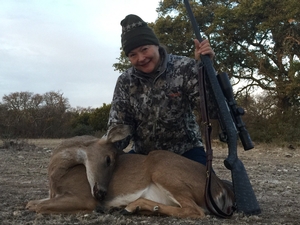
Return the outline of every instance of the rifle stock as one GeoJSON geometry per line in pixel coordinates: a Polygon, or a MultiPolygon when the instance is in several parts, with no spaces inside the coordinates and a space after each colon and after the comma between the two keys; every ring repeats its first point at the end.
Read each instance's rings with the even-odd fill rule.
{"type": "MultiPolygon", "coordinates": [[[[207,77],[212,90],[212,94],[218,107],[219,120],[225,130],[227,138],[228,151],[229,151],[228,157],[223,161],[227,169],[231,170],[232,179],[236,202],[237,210],[247,215],[259,214],[261,211],[245,168],[242,162],[238,159],[237,152],[237,148],[238,132],[231,114],[230,110],[223,92],[221,88],[211,61],[208,55],[201,55],[200,57],[203,64],[205,68],[207,77]]],[[[198,26],[192,11],[188,0],[183,0],[197,39],[201,42],[202,40],[198,26]]]]}

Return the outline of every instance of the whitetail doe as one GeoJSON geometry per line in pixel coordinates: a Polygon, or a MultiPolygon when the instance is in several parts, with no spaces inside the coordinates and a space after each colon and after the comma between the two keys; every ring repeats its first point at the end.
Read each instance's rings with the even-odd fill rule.
{"type": "MultiPolygon", "coordinates": [[[[99,139],[85,136],[70,139],[65,142],[53,152],[48,169],[49,176],[50,196],[46,199],[30,201],[25,208],[38,213],[65,213],[92,212],[98,205],[105,211],[114,208],[124,208],[121,212],[129,214],[133,213],[163,215],[185,218],[203,219],[208,212],[205,202],[206,169],[203,165],[168,151],[156,150],[147,155],[133,154],[122,154],[117,157],[113,143],[127,136],[128,130],[126,126],[120,126],[111,130],[106,137],[99,139]]],[[[226,212],[231,212],[234,202],[234,195],[231,189],[220,180],[216,175],[212,174],[211,188],[214,199],[219,208],[226,212]]]]}

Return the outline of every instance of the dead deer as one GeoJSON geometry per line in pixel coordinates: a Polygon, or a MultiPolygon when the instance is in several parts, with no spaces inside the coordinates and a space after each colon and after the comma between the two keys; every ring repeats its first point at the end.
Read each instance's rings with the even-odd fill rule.
{"type": "MultiPolygon", "coordinates": [[[[129,214],[133,213],[148,214],[157,214],[177,217],[182,218],[188,218],[203,219],[208,211],[206,207],[204,196],[206,176],[206,169],[203,165],[168,151],[158,150],[152,151],[149,155],[131,154],[121,154],[114,163],[114,156],[109,156],[111,162],[107,163],[108,151],[115,152],[112,148],[112,142],[127,135],[119,135],[124,131],[120,131],[118,137],[114,137],[115,134],[109,134],[107,138],[97,141],[98,147],[89,146],[82,148],[79,143],[74,143],[71,148],[65,148],[66,153],[62,150],[54,152],[49,166],[50,192],[50,198],[42,200],[32,201],[27,204],[27,209],[41,213],[63,213],[90,212],[94,210],[98,204],[104,211],[113,208],[123,208],[122,212],[129,214]],[[96,154],[92,151],[98,151],[97,157],[93,156],[87,163],[83,163],[77,155],[80,148],[83,155],[96,154]],[[108,166],[112,168],[113,163],[115,165],[113,173],[107,171],[108,166]],[[74,162],[72,166],[68,166],[64,161],[70,162],[74,162]],[[104,184],[101,181],[103,176],[105,177],[104,184]],[[110,180],[108,187],[107,180],[110,180]],[[111,179],[107,179],[110,175],[111,179]]],[[[226,185],[213,173],[211,186],[214,199],[219,208],[226,212],[230,212],[234,202],[234,195],[231,189],[226,185]]]]}
{"type": "Polygon", "coordinates": [[[102,201],[106,194],[107,190],[115,165],[117,151],[113,144],[115,142],[125,138],[129,131],[127,126],[119,126],[112,129],[107,135],[100,139],[90,136],[79,136],[65,140],[53,151],[48,167],[49,185],[49,198],[38,200],[29,201],[26,208],[39,213],[65,213],[90,212],[97,206],[97,200],[102,201]]]}

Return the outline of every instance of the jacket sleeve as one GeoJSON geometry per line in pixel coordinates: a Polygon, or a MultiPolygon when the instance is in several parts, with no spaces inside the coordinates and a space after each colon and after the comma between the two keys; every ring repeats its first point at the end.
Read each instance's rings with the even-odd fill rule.
{"type": "Polygon", "coordinates": [[[131,134],[129,135],[124,139],[115,143],[115,145],[119,151],[124,149],[129,145],[132,134],[132,132],[134,125],[134,120],[133,116],[132,109],[130,102],[129,81],[127,77],[126,79],[126,74],[122,74],[118,79],[115,88],[111,105],[108,122],[108,130],[120,124],[125,124],[130,126],[131,128],[131,134]]]}

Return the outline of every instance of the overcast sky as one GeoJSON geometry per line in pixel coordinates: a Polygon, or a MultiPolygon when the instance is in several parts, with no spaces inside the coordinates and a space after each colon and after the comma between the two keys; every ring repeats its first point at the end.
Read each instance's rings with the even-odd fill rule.
{"type": "Polygon", "coordinates": [[[0,103],[3,96],[15,92],[27,91],[36,94],[43,94],[50,91],[59,91],[68,99],[72,107],[101,107],[103,103],[110,104],[119,72],[114,71],[113,64],[117,62],[120,52],[121,43],[120,39],[121,31],[120,21],[128,14],[137,14],[147,22],[154,22],[157,17],[156,9],[160,0],[114,0],[110,1],[102,0],[0,0],[0,103]]]}

